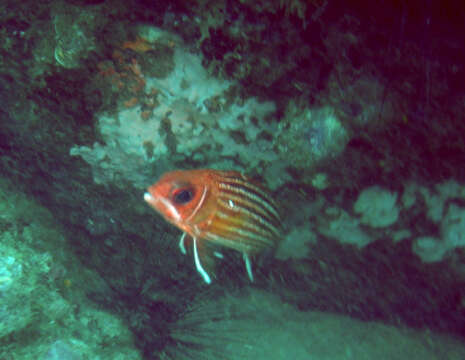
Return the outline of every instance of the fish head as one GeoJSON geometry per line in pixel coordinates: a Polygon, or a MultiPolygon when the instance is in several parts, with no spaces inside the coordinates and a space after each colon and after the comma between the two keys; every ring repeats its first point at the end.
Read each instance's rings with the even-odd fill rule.
{"type": "Polygon", "coordinates": [[[208,192],[208,184],[203,174],[197,170],[186,171],[180,170],[176,170],[165,174],[154,184],[148,188],[143,199],[169,222],[175,225],[184,231],[190,233],[190,227],[195,216],[200,210],[208,192]]]}

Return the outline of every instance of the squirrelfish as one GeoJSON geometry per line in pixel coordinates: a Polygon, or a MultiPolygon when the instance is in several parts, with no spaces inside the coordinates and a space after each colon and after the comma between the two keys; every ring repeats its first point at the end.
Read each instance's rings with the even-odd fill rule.
{"type": "MultiPolygon", "coordinates": [[[[236,250],[242,253],[249,278],[253,282],[253,276],[250,257],[267,249],[275,247],[281,236],[281,220],[277,207],[270,193],[258,183],[235,171],[222,171],[210,169],[201,169],[197,170],[179,170],[166,173],[154,184],[150,186],[144,196],[144,200],[158,212],[168,221],[183,231],[179,245],[182,252],[186,254],[184,242],[187,234],[192,240],[194,259],[196,268],[206,283],[211,283],[211,277],[202,264],[202,260],[211,261],[211,259],[202,259],[204,241],[217,245],[236,250]]],[[[220,257],[219,253],[215,254],[220,257]]]]}

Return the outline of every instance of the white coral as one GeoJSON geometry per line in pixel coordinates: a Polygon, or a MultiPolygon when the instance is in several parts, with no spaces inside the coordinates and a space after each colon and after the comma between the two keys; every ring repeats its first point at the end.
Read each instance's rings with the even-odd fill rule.
{"type": "Polygon", "coordinates": [[[398,218],[399,212],[397,205],[397,193],[391,192],[378,186],[373,186],[362,191],[354,205],[354,211],[362,216],[360,220],[362,224],[377,228],[390,226],[396,222],[398,218]]]}

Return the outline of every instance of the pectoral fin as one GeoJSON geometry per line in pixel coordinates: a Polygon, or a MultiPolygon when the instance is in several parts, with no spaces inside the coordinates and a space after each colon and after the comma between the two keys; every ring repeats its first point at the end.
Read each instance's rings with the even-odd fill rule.
{"type": "Polygon", "coordinates": [[[215,256],[217,256],[211,247],[205,245],[205,243],[194,237],[193,240],[193,247],[194,259],[197,271],[198,271],[206,283],[209,284],[211,283],[211,278],[210,274],[214,274],[215,262],[215,256]]]}
{"type": "Polygon", "coordinates": [[[199,272],[203,279],[207,284],[210,284],[212,280],[210,274],[214,274],[215,264],[215,257],[222,259],[223,255],[212,247],[197,238],[193,237],[184,232],[180,239],[179,243],[179,247],[182,254],[187,254],[187,248],[192,250],[197,271],[199,272]]]}

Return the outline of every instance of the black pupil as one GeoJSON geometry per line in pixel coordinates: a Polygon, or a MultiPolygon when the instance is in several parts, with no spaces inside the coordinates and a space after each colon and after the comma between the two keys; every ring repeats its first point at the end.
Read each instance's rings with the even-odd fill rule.
{"type": "Polygon", "coordinates": [[[183,189],[174,194],[174,202],[178,204],[184,204],[192,200],[193,196],[193,192],[189,189],[183,189]]]}

